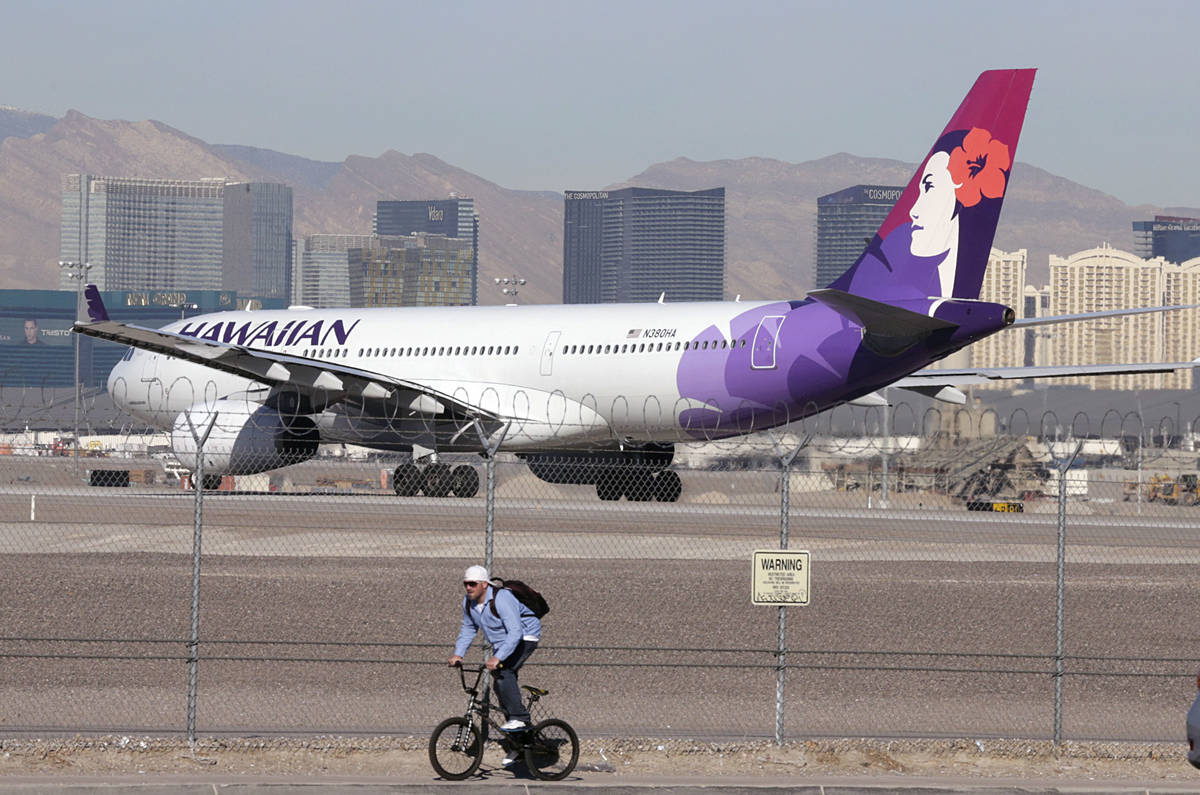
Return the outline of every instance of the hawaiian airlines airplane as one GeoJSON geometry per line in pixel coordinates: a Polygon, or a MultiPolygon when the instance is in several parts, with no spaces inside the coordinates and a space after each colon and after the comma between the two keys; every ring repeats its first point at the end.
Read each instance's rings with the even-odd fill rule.
{"type": "Polygon", "coordinates": [[[397,467],[393,485],[399,495],[474,496],[480,483],[473,467],[440,463],[438,454],[515,452],[543,481],[595,485],[599,499],[679,499],[682,480],[669,466],[676,443],[724,438],[772,428],[848,402],[879,403],[878,390],[891,385],[957,404],[966,399],[958,387],[996,379],[1164,371],[1193,366],[1191,362],[976,370],[928,370],[935,361],[1009,326],[1053,323],[1165,309],[1155,308],[1018,321],[1008,306],[978,300],[1035,72],[1027,69],[983,72],[926,156],[894,208],[857,262],[832,285],[801,298],[764,301],[420,308],[315,309],[218,313],[181,320],[157,330],[110,321],[95,285],[87,286],[89,321],[75,324],[74,331],[131,346],[107,379],[116,406],[157,427],[171,429],[174,450],[181,463],[195,461],[196,445],[191,429],[216,422],[203,450],[205,475],[257,473],[304,461],[325,441],[412,453],[412,462],[397,467]]]}

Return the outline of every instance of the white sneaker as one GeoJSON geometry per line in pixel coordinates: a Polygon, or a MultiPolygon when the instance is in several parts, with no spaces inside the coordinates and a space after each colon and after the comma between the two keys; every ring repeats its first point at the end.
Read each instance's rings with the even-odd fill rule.
{"type": "Polygon", "coordinates": [[[526,722],[514,719],[510,719],[499,727],[501,731],[510,732],[520,731],[526,728],[528,724],[526,722]]]}
{"type": "Polygon", "coordinates": [[[501,762],[501,767],[508,767],[516,763],[517,759],[516,752],[508,752],[501,762]]]}

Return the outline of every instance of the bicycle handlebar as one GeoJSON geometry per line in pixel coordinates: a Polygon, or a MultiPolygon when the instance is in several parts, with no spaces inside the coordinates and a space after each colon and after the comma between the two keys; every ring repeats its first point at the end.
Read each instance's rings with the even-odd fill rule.
{"type": "MultiPolygon", "coordinates": [[[[457,661],[453,667],[457,668],[460,674],[460,681],[464,692],[476,694],[484,672],[488,670],[485,665],[471,666],[464,665],[462,661],[457,661]],[[474,686],[468,686],[466,677],[468,673],[472,673],[476,675],[476,681],[474,686]]],[[[503,667],[499,663],[497,668],[503,667]]]]}

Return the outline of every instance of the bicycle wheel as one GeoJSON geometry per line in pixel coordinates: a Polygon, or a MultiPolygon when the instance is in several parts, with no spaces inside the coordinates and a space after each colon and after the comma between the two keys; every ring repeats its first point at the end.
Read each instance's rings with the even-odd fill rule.
{"type": "Polygon", "coordinates": [[[532,775],[542,780],[561,780],[570,774],[578,761],[579,751],[579,741],[574,729],[563,720],[552,718],[538,723],[529,733],[524,753],[526,764],[532,775]]]}
{"type": "Polygon", "coordinates": [[[450,780],[460,780],[468,778],[478,769],[482,759],[485,742],[477,727],[464,717],[453,717],[442,721],[434,730],[429,741],[429,759],[435,771],[443,778],[450,780]]]}

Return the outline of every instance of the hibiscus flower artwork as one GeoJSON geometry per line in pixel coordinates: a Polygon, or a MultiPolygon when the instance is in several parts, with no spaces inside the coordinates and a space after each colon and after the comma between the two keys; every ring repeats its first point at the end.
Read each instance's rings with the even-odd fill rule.
{"type": "Polygon", "coordinates": [[[949,170],[952,179],[959,186],[956,190],[956,197],[963,207],[974,207],[984,197],[995,199],[1003,196],[1007,180],[1007,173],[1011,166],[1011,159],[1008,146],[992,137],[988,131],[974,127],[966,135],[961,146],[957,147],[950,153],[949,170]]]}

